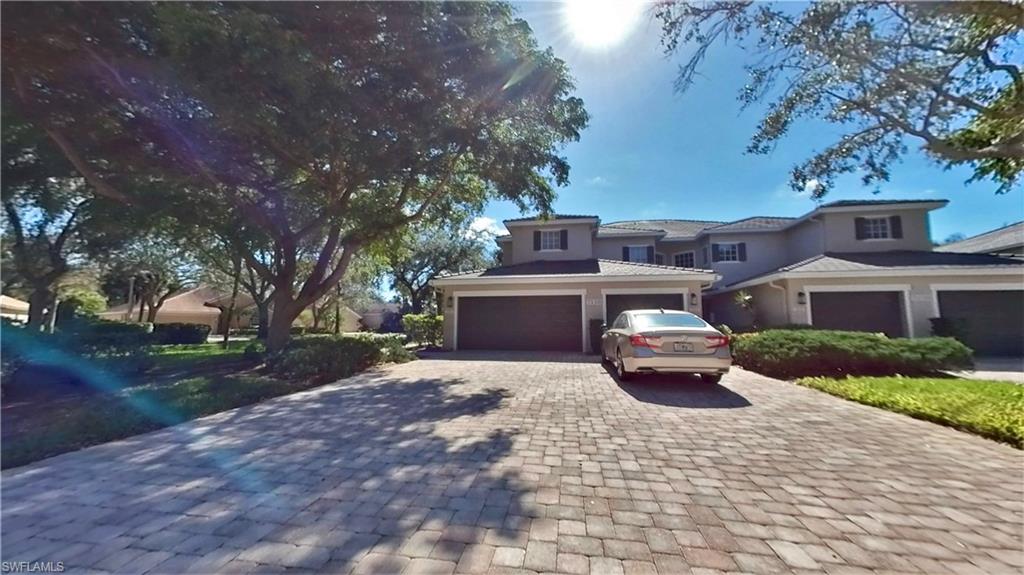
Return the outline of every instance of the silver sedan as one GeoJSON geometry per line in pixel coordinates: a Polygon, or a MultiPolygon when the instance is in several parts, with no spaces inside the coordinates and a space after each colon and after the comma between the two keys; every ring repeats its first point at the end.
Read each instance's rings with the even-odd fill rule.
{"type": "Polygon", "coordinates": [[[628,380],[636,373],[698,373],[705,382],[716,383],[730,370],[732,359],[729,344],[729,338],[692,313],[682,311],[655,309],[623,311],[602,334],[602,360],[613,362],[620,380],[628,380]]]}

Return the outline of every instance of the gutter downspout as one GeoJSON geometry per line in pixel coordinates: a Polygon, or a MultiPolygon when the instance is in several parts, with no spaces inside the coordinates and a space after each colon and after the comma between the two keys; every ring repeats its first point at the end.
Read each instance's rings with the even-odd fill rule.
{"type": "Polygon", "coordinates": [[[793,323],[790,317],[789,311],[788,300],[788,293],[786,288],[775,284],[776,280],[772,280],[767,283],[768,286],[774,289],[780,290],[782,293],[782,298],[783,316],[785,319],[786,323],[793,323]]]}

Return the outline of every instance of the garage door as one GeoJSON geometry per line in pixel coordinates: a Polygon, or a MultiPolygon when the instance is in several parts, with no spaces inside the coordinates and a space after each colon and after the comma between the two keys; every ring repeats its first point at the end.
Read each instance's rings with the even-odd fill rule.
{"type": "Polygon", "coordinates": [[[624,294],[606,295],[606,320],[609,324],[614,321],[622,311],[632,309],[657,309],[661,308],[685,311],[684,303],[682,294],[624,294]]]}
{"type": "Polygon", "coordinates": [[[529,350],[582,351],[582,325],[581,296],[577,295],[555,296],[464,297],[458,298],[457,343],[458,349],[497,350],[529,350]]]}
{"type": "Polygon", "coordinates": [[[810,294],[812,325],[824,329],[881,332],[890,337],[902,337],[906,335],[904,328],[902,296],[902,292],[815,292],[810,294]]]}
{"type": "Polygon", "coordinates": [[[1024,290],[1009,290],[1005,291],[938,291],[939,312],[941,317],[964,320],[966,324],[965,343],[974,350],[977,355],[1001,355],[1024,356],[1024,290]]]}

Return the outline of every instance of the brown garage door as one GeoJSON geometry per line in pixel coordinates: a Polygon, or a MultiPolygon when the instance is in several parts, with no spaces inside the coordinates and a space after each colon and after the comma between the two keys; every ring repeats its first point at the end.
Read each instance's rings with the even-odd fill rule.
{"type": "Polygon", "coordinates": [[[940,316],[946,318],[965,320],[964,343],[973,349],[977,355],[1001,355],[1024,356],[1024,290],[1009,290],[1007,291],[939,291],[938,296],[940,316]]]}
{"type": "Polygon", "coordinates": [[[668,309],[685,311],[682,294],[619,294],[606,296],[606,320],[610,325],[622,311],[632,309],[668,309]]]}
{"type": "Polygon", "coordinates": [[[902,292],[817,292],[810,294],[812,319],[812,324],[817,327],[826,329],[881,332],[890,337],[902,337],[906,335],[904,330],[902,296],[902,292]]]}
{"type": "Polygon", "coordinates": [[[577,295],[559,296],[462,297],[458,299],[457,343],[458,349],[582,351],[582,336],[581,297],[577,295]]]}

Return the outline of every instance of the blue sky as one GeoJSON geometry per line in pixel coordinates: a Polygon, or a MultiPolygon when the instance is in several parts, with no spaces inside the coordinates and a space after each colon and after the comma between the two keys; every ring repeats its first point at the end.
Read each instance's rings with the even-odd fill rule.
{"type": "MultiPolygon", "coordinates": [[[[666,57],[660,49],[658,25],[644,18],[624,42],[605,51],[582,48],[567,31],[560,4],[538,3],[519,4],[519,15],[528,21],[542,46],[551,46],[557,55],[568,63],[592,120],[579,142],[568,145],[564,151],[572,167],[570,185],[560,189],[555,211],[599,215],[603,221],[648,218],[673,218],[731,220],[756,215],[798,216],[812,209],[814,202],[791,191],[786,184],[790,168],[830,142],[828,135],[835,133],[828,123],[800,122],[770,155],[758,156],[743,153],[761,115],[757,108],[741,112],[735,95],[746,80],[742,51],[729,47],[712,52],[704,64],[703,75],[684,96],[673,92],[673,81],[682,56],[666,57]]],[[[907,140],[912,150],[892,171],[892,180],[876,195],[853,177],[841,181],[825,200],[860,198],[893,199],[949,199],[950,205],[931,214],[933,239],[940,240],[955,232],[972,235],[1024,218],[1024,192],[1019,188],[997,197],[994,184],[983,182],[965,184],[971,173],[967,168],[945,170],[916,151],[916,142],[907,140]]],[[[521,215],[510,203],[492,201],[483,214],[496,221],[521,215]]]]}

